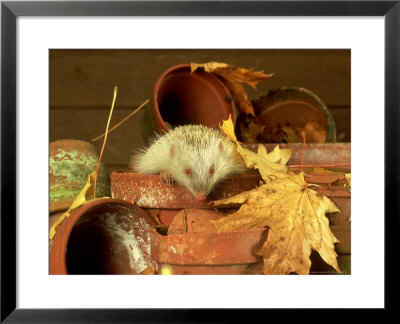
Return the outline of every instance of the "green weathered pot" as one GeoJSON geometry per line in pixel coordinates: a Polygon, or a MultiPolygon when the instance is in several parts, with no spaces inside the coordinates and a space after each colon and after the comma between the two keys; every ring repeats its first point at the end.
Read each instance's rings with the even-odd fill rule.
{"type": "MultiPolygon", "coordinates": [[[[64,139],[50,143],[49,154],[49,183],[50,213],[68,209],[75,198],[80,192],[88,180],[88,175],[96,170],[99,156],[95,147],[91,144],[84,141],[69,139],[64,139]]],[[[99,169],[96,187],[96,197],[110,196],[110,183],[108,174],[105,166],[101,163],[99,169]]],[[[93,199],[93,193],[89,193],[88,199],[93,199]]]]}

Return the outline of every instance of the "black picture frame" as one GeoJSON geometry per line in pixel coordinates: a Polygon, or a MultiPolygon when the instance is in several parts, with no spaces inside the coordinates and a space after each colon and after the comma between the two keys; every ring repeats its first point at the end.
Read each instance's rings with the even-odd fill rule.
{"type": "MultiPolygon", "coordinates": [[[[99,2],[81,1],[1,1],[1,8],[1,322],[12,323],[76,323],[99,322],[103,323],[116,322],[120,323],[131,322],[235,322],[237,310],[218,309],[211,313],[200,310],[175,309],[171,310],[137,309],[16,309],[16,301],[16,156],[16,42],[17,38],[16,19],[20,16],[384,16],[385,22],[385,154],[385,189],[385,309],[396,307],[394,293],[399,281],[393,262],[394,256],[398,255],[398,249],[390,240],[399,236],[399,163],[400,149],[399,145],[400,77],[400,0],[394,1],[146,1],[103,1],[99,2]]],[[[262,310],[247,310],[255,313],[262,310]]]]}

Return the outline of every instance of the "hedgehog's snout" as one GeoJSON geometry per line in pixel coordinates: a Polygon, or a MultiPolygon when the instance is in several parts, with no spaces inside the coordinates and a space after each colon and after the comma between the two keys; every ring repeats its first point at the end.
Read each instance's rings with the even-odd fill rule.
{"type": "Polygon", "coordinates": [[[195,195],[197,201],[200,202],[204,202],[206,199],[206,195],[203,193],[197,193],[196,196],[195,195]]]}

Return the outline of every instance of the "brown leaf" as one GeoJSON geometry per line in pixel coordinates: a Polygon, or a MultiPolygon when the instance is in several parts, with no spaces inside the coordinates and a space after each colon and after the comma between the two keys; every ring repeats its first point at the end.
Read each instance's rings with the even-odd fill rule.
{"type": "Polygon", "coordinates": [[[230,82],[237,84],[247,83],[249,85],[256,90],[256,85],[261,81],[265,80],[271,77],[274,74],[264,74],[264,71],[255,71],[251,69],[238,68],[231,65],[225,67],[219,67],[212,71],[230,82]]]}
{"type": "Polygon", "coordinates": [[[247,94],[242,85],[238,83],[230,82],[229,80],[225,80],[225,83],[232,95],[232,97],[240,113],[244,113],[254,115],[255,117],[254,108],[253,106],[247,97],[247,94]]]}
{"type": "Polygon", "coordinates": [[[193,72],[199,68],[203,68],[206,72],[213,73],[217,75],[224,80],[226,85],[230,91],[240,113],[244,113],[254,115],[254,109],[247,97],[247,94],[242,85],[242,84],[246,83],[252,87],[255,88],[260,81],[270,78],[273,74],[264,74],[264,71],[254,71],[251,69],[239,68],[229,64],[216,62],[210,62],[203,64],[191,63],[191,71],[193,72]]]}
{"type": "Polygon", "coordinates": [[[242,142],[247,144],[252,143],[260,143],[259,138],[263,132],[265,127],[265,125],[261,125],[257,124],[252,121],[247,125],[243,125],[238,118],[237,123],[237,124],[239,128],[240,134],[242,138],[242,142]]]}

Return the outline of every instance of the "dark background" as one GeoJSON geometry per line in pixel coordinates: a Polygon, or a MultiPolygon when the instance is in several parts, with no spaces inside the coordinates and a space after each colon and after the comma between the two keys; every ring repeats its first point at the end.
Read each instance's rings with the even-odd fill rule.
{"type": "MultiPolygon", "coordinates": [[[[351,80],[351,50],[228,50],[50,50],[50,141],[68,138],[83,140],[89,142],[100,134],[104,133],[113,96],[113,87],[118,85],[118,94],[110,126],[114,125],[126,116],[147,99],[151,99],[152,89],[157,79],[165,70],[174,65],[193,62],[200,63],[215,61],[227,63],[240,67],[262,70],[266,73],[275,73],[273,77],[258,84],[256,90],[246,86],[246,91],[250,100],[271,89],[284,86],[292,86],[303,87],[312,91],[325,103],[333,116],[336,124],[338,142],[350,142],[351,80]]],[[[134,149],[144,144],[138,128],[144,111],[142,110],[109,135],[102,160],[110,171],[126,169],[129,157],[134,149]]],[[[100,153],[102,139],[94,143],[100,153]]]]}

